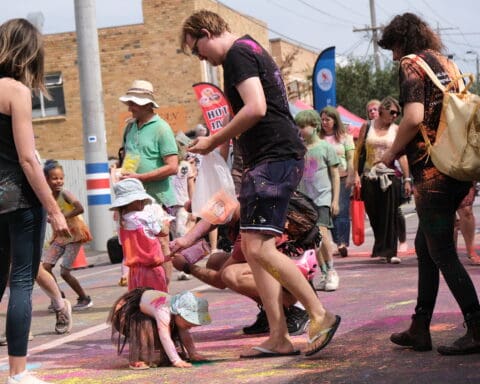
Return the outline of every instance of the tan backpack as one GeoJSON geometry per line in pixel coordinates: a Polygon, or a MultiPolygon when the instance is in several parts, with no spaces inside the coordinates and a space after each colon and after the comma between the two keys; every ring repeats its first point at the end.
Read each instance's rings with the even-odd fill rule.
{"type": "Polygon", "coordinates": [[[427,63],[419,56],[413,54],[403,57],[411,59],[421,67],[434,83],[443,93],[443,105],[435,142],[431,143],[426,133],[425,127],[421,123],[420,130],[427,147],[427,152],[436,168],[441,172],[453,178],[463,181],[480,181],[480,96],[467,92],[474,81],[474,76],[470,74],[461,74],[445,87],[441,83],[427,63]],[[451,90],[458,82],[461,92],[452,92],[451,90]],[[465,76],[471,80],[465,87],[462,80],[465,76]]]}

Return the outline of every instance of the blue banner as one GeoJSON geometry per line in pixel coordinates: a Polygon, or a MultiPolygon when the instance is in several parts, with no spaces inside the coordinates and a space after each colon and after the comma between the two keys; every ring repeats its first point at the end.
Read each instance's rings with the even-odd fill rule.
{"type": "Polygon", "coordinates": [[[319,54],[314,67],[312,79],[313,85],[313,96],[314,108],[318,111],[329,105],[336,106],[336,83],[335,60],[335,47],[333,46],[324,50],[319,54]]]}

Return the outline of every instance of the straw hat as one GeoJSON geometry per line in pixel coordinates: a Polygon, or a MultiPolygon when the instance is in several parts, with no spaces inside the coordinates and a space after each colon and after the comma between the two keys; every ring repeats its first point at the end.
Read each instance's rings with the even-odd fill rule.
{"type": "Polygon", "coordinates": [[[153,90],[153,86],[150,82],[143,80],[134,80],[131,86],[127,91],[125,95],[121,96],[119,99],[121,102],[126,103],[130,101],[138,105],[143,106],[152,103],[155,108],[159,108],[159,105],[156,103],[153,90]]]}

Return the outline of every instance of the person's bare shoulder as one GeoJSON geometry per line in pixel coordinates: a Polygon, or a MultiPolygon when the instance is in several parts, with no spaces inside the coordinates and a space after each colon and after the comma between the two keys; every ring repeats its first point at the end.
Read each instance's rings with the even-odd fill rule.
{"type": "Polygon", "coordinates": [[[7,115],[12,115],[12,105],[16,102],[22,102],[26,99],[31,99],[31,92],[29,88],[19,81],[12,78],[0,78],[0,112],[7,115]]]}

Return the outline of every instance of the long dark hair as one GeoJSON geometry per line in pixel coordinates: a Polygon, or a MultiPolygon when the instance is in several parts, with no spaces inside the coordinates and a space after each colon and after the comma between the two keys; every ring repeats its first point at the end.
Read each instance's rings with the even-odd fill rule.
{"type": "MultiPolygon", "coordinates": [[[[139,287],[128,292],[118,298],[113,305],[106,321],[112,325],[111,341],[116,345],[118,355],[121,355],[128,341],[129,344],[129,362],[143,361],[150,365],[163,366],[170,365],[170,361],[163,348],[159,339],[157,325],[155,319],[141,312],[140,307],[140,302],[143,292],[153,289],[148,287],[139,287]]],[[[174,321],[171,321],[171,337],[175,344],[179,347],[182,358],[186,358],[186,353],[183,344],[180,339],[178,330],[174,321]]]]}

